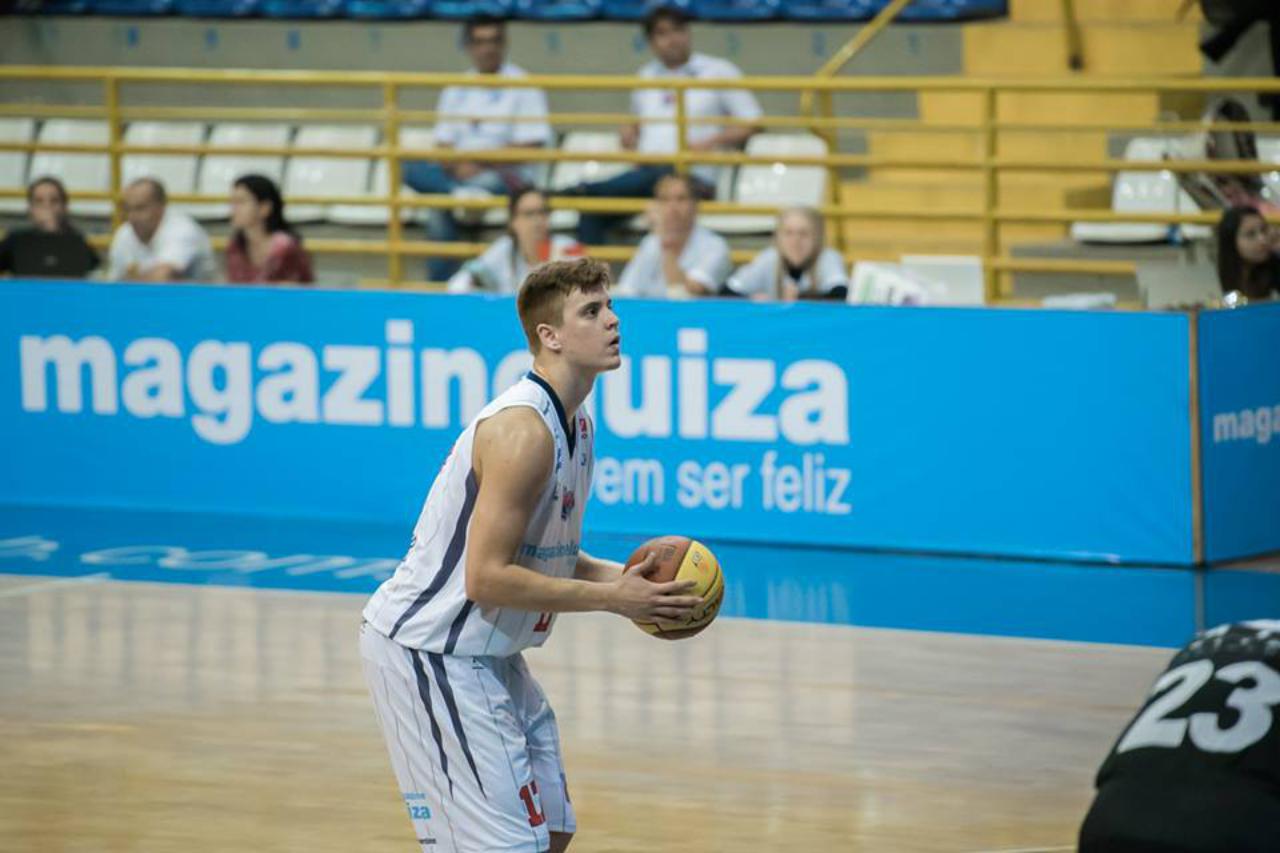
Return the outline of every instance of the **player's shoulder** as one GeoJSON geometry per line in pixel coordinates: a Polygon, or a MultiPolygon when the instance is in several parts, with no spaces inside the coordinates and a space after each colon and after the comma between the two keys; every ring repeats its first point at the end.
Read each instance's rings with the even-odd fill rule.
{"type": "Polygon", "coordinates": [[[550,452],[554,450],[554,438],[545,420],[536,408],[530,404],[518,403],[501,408],[477,424],[476,429],[477,442],[496,446],[510,452],[536,452],[543,450],[550,452]]]}
{"type": "Polygon", "coordinates": [[[741,70],[730,60],[723,58],[695,52],[691,55],[687,67],[694,77],[737,77],[742,76],[741,70]]]}

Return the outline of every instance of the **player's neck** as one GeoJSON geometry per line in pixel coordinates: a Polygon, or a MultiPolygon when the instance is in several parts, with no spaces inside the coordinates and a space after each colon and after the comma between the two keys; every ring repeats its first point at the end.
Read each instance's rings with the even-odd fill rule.
{"type": "Polygon", "coordinates": [[[596,374],[577,371],[562,363],[545,363],[535,359],[532,371],[549,384],[559,399],[567,418],[571,421],[579,408],[592,389],[596,374]]]}

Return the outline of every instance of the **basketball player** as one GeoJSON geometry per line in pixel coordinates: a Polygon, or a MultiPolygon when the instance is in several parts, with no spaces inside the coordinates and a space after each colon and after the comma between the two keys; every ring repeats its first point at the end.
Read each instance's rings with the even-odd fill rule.
{"type": "Polygon", "coordinates": [[[591,420],[579,409],[599,373],[620,366],[620,325],[608,295],[608,268],[595,260],[583,259],[545,264],[528,274],[517,298],[518,313],[535,360],[531,373],[484,408],[462,433],[429,492],[405,560],[366,604],[360,642],[364,670],[405,802],[423,852],[470,853],[563,851],[577,828],[563,770],[556,719],[520,652],[545,641],[559,612],[610,611],[633,619],[683,621],[701,599],[688,593],[694,582],[653,583],[645,578],[654,568],[652,556],[629,570],[579,550],[581,522],[591,480],[594,431],[591,420]]]}
{"type": "Polygon", "coordinates": [[[1166,672],[1157,680],[1147,703],[1121,736],[1099,771],[1097,796],[1083,824],[1079,849],[1084,853],[1123,851],[1199,853],[1274,853],[1280,849],[1280,675],[1280,621],[1256,621],[1218,627],[1201,634],[1175,656],[1166,672]]]}

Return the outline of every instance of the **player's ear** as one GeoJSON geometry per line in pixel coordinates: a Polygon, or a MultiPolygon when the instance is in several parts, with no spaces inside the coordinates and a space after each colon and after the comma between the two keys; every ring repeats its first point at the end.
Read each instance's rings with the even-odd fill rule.
{"type": "Polygon", "coordinates": [[[535,328],[542,348],[547,349],[553,352],[560,352],[563,346],[558,329],[547,323],[541,323],[535,328]]]}

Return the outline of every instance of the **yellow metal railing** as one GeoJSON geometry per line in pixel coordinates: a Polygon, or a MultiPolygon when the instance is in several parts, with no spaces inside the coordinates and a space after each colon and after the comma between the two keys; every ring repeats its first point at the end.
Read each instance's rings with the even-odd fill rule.
{"type": "MultiPolygon", "coordinates": [[[[405,283],[404,258],[434,255],[462,257],[477,253],[479,245],[407,240],[400,212],[417,208],[501,207],[502,199],[464,201],[445,195],[408,195],[399,192],[402,160],[427,159],[444,162],[476,159],[477,152],[401,147],[398,133],[405,125],[436,120],[436,112],[401,107],[404,92],[452,85],[507,86],[506,78],[463,74],[0,66],[0,80],[98,82],[102,88],[101,104],[0,104],[0,116],[103,118],[109,127],[109,141],[103,145],[0,143],[0,151],[46,151],[107,153],[110,161],[110,191],[76,193],[76,198],[118,198],[122,157],[131,154],[229,154],[386,159],[393,190],[383,196],[289,197],[290,203],[377,206],[389,209],[386,239],[308,239],[313,252],[387,256],[389,282],[405,283]],[[193,119],[207,121],[358,122],[379,124],[385,142],[367,149],[125,145],[122,137],[126,121],[193,119]],[[367,89],[382,100],[379,108],[347,109],[296,107],[157,106],[127,103],[121,92],[152,84],[367,89]]],[[[835,178],[821,211],[835,223],[862,220],[979,222],[981,229],[980,253],[988,276],[988,296],[993,302],[1008,296],[999,273],[1043,271],[1115,275],[1132,274],[1132,262],[1012,258],[1001,244],[1000,226],[1009,223],[1135,222],[1212,224],[1215,214],[1118,214],[1106,209],[1023,209],[999,203],[1002,177],[1021,173],[1110,175],[1118,171],[1165,170],[1175,172],[1256,173],[1273,171],[1276,165],[1249,161],[1129,161],[1112,158],[1058,159],[1000,155],[1000,144],[1007,134],[1113,131],[1165,134],[1204,129],[1203,123],[1179,117],[1169,121],[1012,121],[1002,116],[1004,99],[1023,94],[1189,94],[1203,96],[1244,92],[1280,93],[1280,79],[976,79],[956,77],[794,77],[762,76],[727,80],[664,79],[662,86],[673,90],[735,88],[795,94],[799,98],[869,92],[968,94],[976,98],[973,116],[943,123],[834,114],[833,99],[821,97],[823,115],[771,116],[749,123],[774,128],[965,134],[977,141],[974,156],[906,157],[832,152],[822,156],[751,156],[741,152],[699,152],[687,148],[685,130],[697,123],[734,124],[733,118],[696,119],[685,114],[683,97],[676,98],[677,151],[669,155],[571,152],[554,149],[487,150],[480,156],[488,162],[557,162],[569,160],[671,165],[682,171],[695,164],[820,166],[835,174],[844,169],[936,171],[947,181],[957,172],[973,175],[981,189],[979,206],[903,210],[858,205],[856,193],[842,194],[835,178]]],[[[524,84],[554,91],[625,91],[653,86],[653,81],[629,76],[529,76],[524,84]]],[[[587,212],[635,213],[647,208],[644,199],[555,197],[551,206],[587,212]]],[[[637,120],[627,113],[552,113],[546,120],[560,127],[618,124],[637,120]]],[[[701,208],[708,213],[774,213],[776,206],[709,202],[701,208]]],[[[594,254],[612,261],[628,258],[630,247],[591,247],[594,254]]],[[[1214,127],[1280,132],[1280,123],[1248,122],[1214,127]]],[[[176,202],[210,202],[224,197],[174,194],[176,202]]],[[[0,197],[22,196],[23,189],[0,189],[0,197]]],[[[738,251],[736,261],[752,253],[738,251]]]]}

